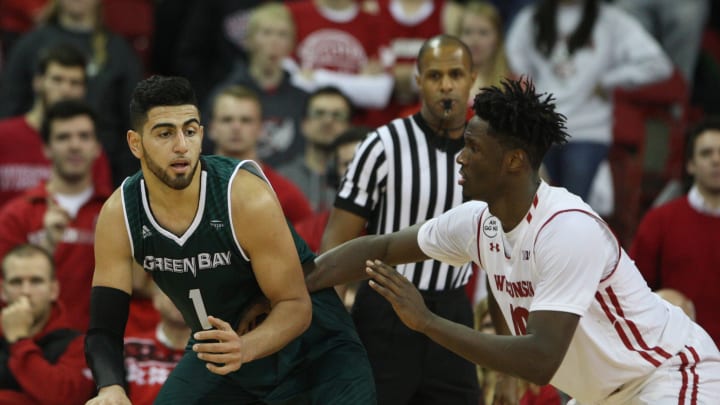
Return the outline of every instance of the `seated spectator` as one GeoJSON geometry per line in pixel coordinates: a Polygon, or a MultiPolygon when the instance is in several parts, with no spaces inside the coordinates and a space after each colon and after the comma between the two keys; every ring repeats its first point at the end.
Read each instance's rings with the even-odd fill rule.
{"type": "MultiPolygon", "coordinates": [[[[372,129],[366,127],[350,127],[336,138],[332,145],[332,150],[333,156],[332,161],[327,170],[327,181],[331,188],[337,189],[344,176],[347,169],[354,156],[357,147],[372,129]]],[[[296,231],[308,245],[312,251],[318,252],[320,248],[323,233],[327,224],[330,212],[329,206],[305,219],[296,225],[296,231]]]]}
{"type": "Polygon", "coordinates": [[[133,405],[151,405],[168,376],[183,356],[191,332],[179,311],[167,296],[158,288],[154,286],[153,302],[154,308],[160,313],[160,320],[156,327],[144,332],[126,333],[124,344],[128,397],[133,405]]]}
{"type": "MultiPolygon", "coordinates": [[[[263,115],[262,119],[263,131],[257,143],[257,157],[268,165],[277,168],[303,154],[305,142],[302,135],[301,124],[304,113],[303,109],[307,99],[308,93],[292,84],[288,71],[283,68],[283,60],[292,54],[295,41],[295,27],[291,14],[284,5],[277,3],[268,3],[253,10],[249,17],[245,39],[245,48],[249,59],[237,65],[227,78],[214,90],[210,99],[212,103],[217,92],[231,85],[239,85],[254,91],[260,100],[263,115]]],[[[211,140],[207,136],[204,141],[211,140]]]]}
{"type": "Polygon", "coordinates": [[[334,201],[336,189],[327,183],[327,168],[332,159],[332,144],[339,135],[349,127],[353,113],[353,106],[349,98],[336,87],[325,87],[317,90],[309,96],[305,109],[305,116],[302,123],[302,128],[306,143],[304,154],[282,166],[279,171],[300,188],[310,202],[313,211],[318,212],[330,207],[334,201]]]}
{"type": "Polygon", "coordinates": [[[108,188],[98,188],[93,185],[92,165],[99,153],[100,147],[95,134],[95,113],[84,102],[77,100],[66,100],[54,104],[47,110],[42,130],[45,152],[52,163],[50,178],[7,204],[0,213],[0,257],[18,244],[31,242],[42,246],[54,257],[57,268],[57,278],[62,286],[58,301],[73,312],[68,314],[67,321],[73,328],[84,331],[88,327],[91,283],[94,267],[94,253],[93,244],[95,224],[102,205],[111,192],[108,188]]]}
{"type": "Polygon", "coordinates": [[[303,0],[288,3],[297,29],[297,44],[293,58],[287,60],[287,66],[293,74],[293,83],[309,92],[325,86],[333,86],[338,88],[351,99],[352,103],[361,110],[357,123],[372,126],[383,124],[383,121],[369,122],[372,114],[364,115],[365,109],[382,109],[387,106],[392,94],[393,82],[392,75],[386,71],[392,63],[392,57],[383,43],[382,24],[376,17],[361,10],[359,2],[353,1],[313,0],[303,0]]]}
{"type": "MultiPolygon", "coordinates": [[[[59,101],[69,99],[82,99],[85,95],[86,74],[85,70],[86,62],[81,52],[72,45],[59,44],[45,50],[41,53],[33,83],[35,98],[32,108],[23,115],[0,120],[0,207],[13,198],[36,186],[50,176],[51,163],[43,151],[43,143],[40,130],[46,109],[51,105],[59,101]]],[[[110,188],[112,183],[107,155],[103,152],[95,162],[93,169],[94,175],[93,179],[99,187],[110,188]]]]}
{"type": "Polygon", "coordinates": [[[19,37],[26,32],[31,30],[37,24],[49,0],[2,0],[0,3],[0,71],[1,69],[2,61],[19,37]]]}
{"type": "Polygon", "coordinates": [[[393,58],[392,71],[394,82],[392,98],[387,106],[381,110],[374,110],[372,120],[378,123],[385,123],[397,118],[400,113],[409,106],[419,103],[418,88],[415,82],[415,68],[417,56],[421,46],[427,39],[443,33],[442,24],[442,18],[446,11],[446,0],[381,0],[378,5],[378,30],[381,34],[381,43],[386,43],[393,58]]]}
{"type": "Polygon", "coordinates": [[[710,2],[706,0],[686,0],[682,1],[668,0],[618,0],[614,3],[639,21],[646,30],[656,38],[672,62],[680,71],[683,77],[690,87],[692,85],[706,21],[710,10],[710,2]]]}
{"type": "Polygon", "coordinates": [[[558,111],[567,117],[567,131],[571,136],[568,143],[561,147],[555,146],[545,155],[544,164],[552,180],[587,201],[593,181],[602,162],[606,160],[612,139],[613,122],[612,117],[613,106],[612,91],[618,87],[630,87],[662,80],[672,75],[672,65],[658,43],[631,17],[616,7],[598,0],[540,0],[520,11],[511,27],[507,37],[506,48],[511,70],[517,75],[526,75],[533,79],[538,92],[554,94],[558,111]]]}
{"type": "MultiPolygon", "coordinates": [[[[235,62],[247,60],[244,40],[248,29],[249,16],[253,9],[266,2],[265,0],[172,0],[172,1],[155,1],[157,9],[175,6],[185,8],[188,13],[178,15],[181,10],[171,11],[172,17],[167,27],[159,26],[161,30],[172,31],[172,44],[162,42],[176,48],[175,54],[169,60],[172,73],[185,77],[190,81],[202,106],[206,103],[212,89],[228,75],[235,62]],[[184,22],[178,27],[178,21],[184,22]]],[[[164,40],[162,32],[159,39],[164,40]]]]}
{"type": "Polygon", "coordinates": [[[289,180],[258,160],[256,145],[262,134],[262,107],[258,95],[251,90],[240,86],[231,86],[220,91],[213,100],[211,120],[208,130],[208,135],[214,142],[216,146],[214,154],[229,157],[239,160],[255,160],[261,165],[263,172],[276,193],[282,209],[288,220],[294,224],[312,214],[309,203],[300,189],[289,180]]]}
{"type": "MultiPolygon", "coordinates": [[[[687,194],[649,211],[641,222],[630,250],[630,254],[652,290],[673,289],[687,298],[695,306],[696,320],[720,346],[720,319],[717,315],[720,299],[716,288],[720,283],[720,273],[718,269],[720,258],[720,119],[715,117],[704,120],[689,132],[686,148],[686,170],[693,178],[692,186],[687,194]]],[[[681,298],[677,303],[685,303],[681,298]]]]}
{"type": "Polygon", "coordinates": [[[476,79],[471,89],[469,104],[470,107],[475,96],[481,88],[500,84],[500,80],[511,75],[505,54],[503,24],[498,10],[491,4],[483,1],[471,0],[463,6],[462,13],[454,27],[449,33],[458,37],[467,45],[472,54],[473,68],[477,75],[476,79]]]}
{"type": "Polygon", "coordinates": [[[8,117],[24,113],[33,104],[33,74],[40,52],[44,49],[60,43],[68,43],[78,48],[87,58],[87,101],[98,113],[98,137],[110,160],[114,184],[119,185],[124,178],[138,170],[139,166],[127,147],[125,134],[129,124],[129,113],[126,107],[133,89],[142,76],[141,64],[136,54],[123,38],[105,28],[101,19],[101,0],[76,1],[72,0],[58,0],[51,2],[46,21],[36,29],[22,36],[14,46],[3,69],[0,85],[0,117],[8,117]]]}
{"type": "Polygon", "coordinates": [[[2,300],[6,305],[0,314],[1,333],[0,348],[0,404],[55,404],[78,405],[83,404],[93,395],[95,387],[86,365],[83,350],[83,335],[73,327],[66,317],[65,307],[57,301],[61,289],[55,271],[52,257],[43,249],[34,245],[24,244],[11,249],[2,259],[2,300]]]}

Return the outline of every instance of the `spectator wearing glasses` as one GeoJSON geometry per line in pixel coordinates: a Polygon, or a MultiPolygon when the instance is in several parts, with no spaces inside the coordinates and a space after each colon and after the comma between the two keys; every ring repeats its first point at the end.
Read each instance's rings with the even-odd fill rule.
{"type": "Polygon", "coordinates": [[[354,107],[348,97],[335,87],[328,86],[318,89],[309,96],[305,116],[302,123],[302,129],[306,144],[304,154],[279,168],[280,173],[289,179],[301,189],[310,202],[312,209],[317,212],[331,207],[334,200],[336,190],[327,180],[328,168],[333,156],[333,143],[340,134],[349,128],[354,107]]]}

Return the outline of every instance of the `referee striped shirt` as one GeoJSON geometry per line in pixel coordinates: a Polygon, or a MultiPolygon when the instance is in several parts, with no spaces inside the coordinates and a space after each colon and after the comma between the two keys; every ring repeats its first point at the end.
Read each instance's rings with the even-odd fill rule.
{"type": "MultiPolygon", "coordinates": [[[[359,146],[336,196],[335,206],[363,217],[368,220],[368,234],[390,233],[437,216],[463,202],[462,187],[457,184],[460,166],[454,161],[464,144],[463,138],[452,140],[436,135],[419,113],[411,117],[397,119],[371,133],[359,146]]],[[[467,283],[472,271],[470,263],[457,267],[433,260],[396,266],[397,270],[423,291],[442,291],[460,288],[467,283]]]]}

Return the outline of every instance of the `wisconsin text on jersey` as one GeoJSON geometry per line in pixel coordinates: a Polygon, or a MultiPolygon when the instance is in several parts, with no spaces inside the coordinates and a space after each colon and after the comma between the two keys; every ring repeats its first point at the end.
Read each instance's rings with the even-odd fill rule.
{"type": "Polygon", "coordinates": [[[193,257],[183,258],[179,259],[162,257],[146,256],[143,261],[143,269],[150,271],[166,271],[180,273],[192,272],[193,276],[197,276],[196,270],[206,270],[228,265],[231,263],[231,250],[226,252],[206,253],[207,252],[200,253],[193,257]]]}
{"type": "Polygon", "coordinates": [[[506,277],[502,275],[495,275],[494,277],[498,291],[504,291],[512,297],[530,297],[534,296],[534,291],[532,281],[512,281],[506,280],[506,277]]]}

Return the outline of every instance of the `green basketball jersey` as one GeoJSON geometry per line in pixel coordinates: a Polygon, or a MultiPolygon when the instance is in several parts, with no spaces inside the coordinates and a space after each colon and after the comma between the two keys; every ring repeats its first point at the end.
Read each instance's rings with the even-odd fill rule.
{"type": "MultiPolygon", "coordinates": [[[[237,170],[248,170],[267,181],[258,166],[252,161],[239,162],[228,158],[203,155],[200,159],[201,185],[199,205],[194,220],[183,235],[178,236],[161,227],[154,218],[150,208],[142,171],[127,179],[122,186],[122,195],[126,224],[130,235],[134,260],[144,268],[178,308],[193,332],[211,327],[207,319],[207,315],[215,316],[236,326],[242,309],[260,290],[249,261],[234,235],[230,214],[230,186],[237,170]]],[[[291,228],[301,261],[311,260],[314,256],[303,240],[291,228]]],[[[263,232],[259,229],[252,232],[263,232]]]]}

